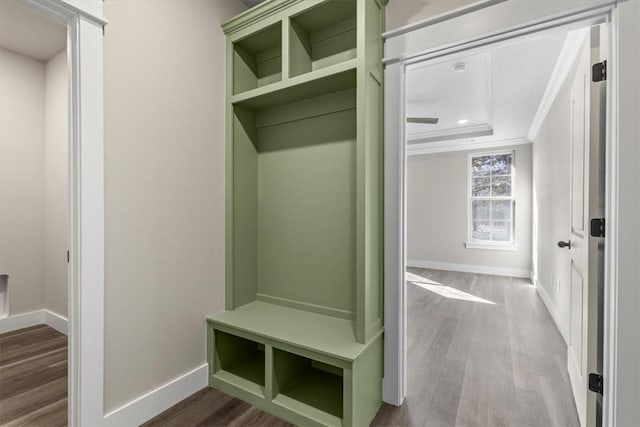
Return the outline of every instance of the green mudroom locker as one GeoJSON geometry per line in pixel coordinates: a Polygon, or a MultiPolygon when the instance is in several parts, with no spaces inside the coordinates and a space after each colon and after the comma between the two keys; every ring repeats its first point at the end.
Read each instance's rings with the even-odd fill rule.
{"type": "Polygon", "coordinates": [[[226,37],[226,311],[207,317],[209,377],[210,385],[297,425],[368,426],[381,406],[383,364],[383,74],[382,60],[385,0],[267,0],[224,24],[226,37]]]}

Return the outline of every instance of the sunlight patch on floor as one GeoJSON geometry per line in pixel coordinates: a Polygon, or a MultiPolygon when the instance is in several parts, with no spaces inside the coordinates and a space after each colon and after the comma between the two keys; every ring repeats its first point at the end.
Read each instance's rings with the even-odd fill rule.
{"type": "Polygon", "coordinates": [[[497,305],[497,304],[489,300],[479,297],[473,295],[455,288],[448,286],[442,284],[411,273],[407,272],[406,277],[407,282],[446,298],[479,303],[483,303],[493,305],[497,305]]]}

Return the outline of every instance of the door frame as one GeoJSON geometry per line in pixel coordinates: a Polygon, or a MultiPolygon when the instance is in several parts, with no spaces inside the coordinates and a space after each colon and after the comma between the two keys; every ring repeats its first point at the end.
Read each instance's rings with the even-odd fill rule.
{"type": "MultiPolygon", "coordinates": [[[[406,268],[405,239],[406,206],[405,193],[406,167],[405,126],[405,69],[411,64],[578,22],[600,21],[608,23],[609,32],[607,52],[609,68],[615,70],[607,76],[607,118],[606,211],[607,227],[605,271],[604,356],[604,376],[603,425],[615,425],[616,416],[617,352],[617,299],[619,278],[618,241],[618,224],[619,182],[627,177],[620,176],[618,166],[618,119],[619,109],[617,72],[618,50],[618,5],[616,1],[603,1],[599,4],[578,5],[579,2],[514,2],[504,1],[483,1],[385,34],[385,211],[385,349],[383,391],[383,401],[395,405],[402,405],[407,393],[406,331],[407,327],[406,298],[404,273],[406,268]]],[[[638,235],[638,230],[632,230],[634,235],[638,235]]]]}
{"type": "Polygon", "coordinates": [[[70,426],[90,425],[95,426],[104,424],[103,396],[104,382],[104,136],[103,87],[103,27],[107,23],[102,14],[102,2],[81,2],[70,0],[19,0],[20,4],[58,23],[67,27],[67,56],[69,93],[68,144],[68,209],[69,215],[68,238],[69,242],[68,295],[69,318],[68,333],[68,419],[70,426]]]}

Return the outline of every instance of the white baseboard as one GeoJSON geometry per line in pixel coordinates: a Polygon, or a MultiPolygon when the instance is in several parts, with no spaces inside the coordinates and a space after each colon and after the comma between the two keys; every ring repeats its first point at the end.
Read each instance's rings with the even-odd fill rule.
{"type": "Polygon", "coordinates": [[[131,426],[137,426],[149,420],[184,399],[207,386],[208,382],[208,364],[203,364],[197,368],[157,388],[106,414],[104,418],[106,426],[116,426],[120,427],[131,426]]]}
{"type": "Polygon", "coordinates": [[[55,329],[59,332],[68,335],[68,319],[58,314],[48,310],[42,310],[44,313],[44,320],[47,325],[55,329]]]}
{"type": "Polygon", "coordinates": [[[30,312],[9,316],[0,320],[0,333],[4,333],[42,324],[46,324],[67,336],[68,326],[68,319],[64,317],[45,309],[30,312]]]}
{"type": "Polygon", "coordinates": [[[505,268],[477,265],[451,263],[414,260],[407,260],[407,267],[413,267],[431,269],[449,271],[465,272],[470,273],[503,276],[523,278],[531,278],[531,270],[505,268]]]}
{"type": "Polygon", "coordinates": [[[558,315],[552,302],[548,294],[545,289],[537,279],[534,280],[535,286],[537,293],[544,304],[546,308],[553,320],[557,328],[564,340],[567,345],[568,343],[568,334],[561,325],[559,321],[558,315]]]}

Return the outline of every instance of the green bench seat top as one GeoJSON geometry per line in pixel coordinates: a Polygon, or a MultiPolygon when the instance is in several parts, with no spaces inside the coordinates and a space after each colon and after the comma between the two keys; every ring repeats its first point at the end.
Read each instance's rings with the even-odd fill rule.
{"type": "Polygon", "coordinates": [[[209,322],[245,332],[251,335],[267,338],[311,351],[351,362],[355,360],[367,346],[357,343],[355,335],[353,321],[300,310],[260,301],[256,301],[238,308],[233,311],[224,311],[207,317],[209,322]]]}

